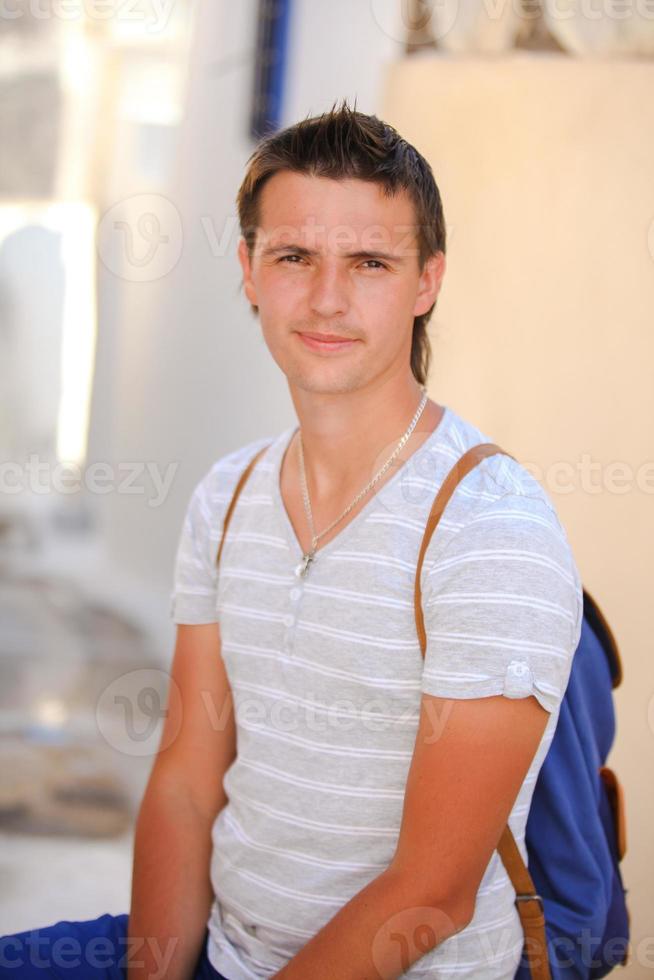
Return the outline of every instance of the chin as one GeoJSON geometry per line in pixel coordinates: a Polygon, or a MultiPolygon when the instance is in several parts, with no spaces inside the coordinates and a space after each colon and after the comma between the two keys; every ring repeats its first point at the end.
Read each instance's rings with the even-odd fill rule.
{"type": "Polygon", "coordinates": [[[317,394],[342,394],[358,390],[365,385],[365,380],[358,375],[343,371],[341,374],[316,371],[308,371],[299,366],[285,372],[288,383],[301,390],[317,394]]]}

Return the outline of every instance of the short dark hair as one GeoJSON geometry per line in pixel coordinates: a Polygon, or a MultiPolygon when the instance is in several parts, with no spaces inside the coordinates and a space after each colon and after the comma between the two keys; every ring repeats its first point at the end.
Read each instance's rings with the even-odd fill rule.
{"type": "MultiPolygon", "coordinates": [[[[426,159],[391,126],[374,115],[363,114],[343,101],[339,107],[335,102],[331,110],[318,116],[309,117],[289,127],[266,136],[258,143],[247,162],[247,170],[238,192],[237,200],[240,228],[251,257],[254,248],[259,217],[260,194],[265,181],[280,170],[336,179],[356,178],[380,184],[386,195],[391,196],[404,188],[414,204],[418,229],[418,263],[421,272],[428,257],[446,250],[446,232],[441,197],[430,166],[426,159]]],[[[410,368],[420,385],[426,384],[431,357],[427,325],[436,303],[428,311],[414,318],[410,368]]],[[[253,312],[258,313],[258,308],[252,305],[253,312]]]]}

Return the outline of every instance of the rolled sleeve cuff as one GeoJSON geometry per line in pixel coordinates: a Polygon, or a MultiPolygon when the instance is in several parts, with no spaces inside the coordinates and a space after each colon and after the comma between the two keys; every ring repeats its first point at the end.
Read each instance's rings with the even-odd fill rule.
{"type": "Polygon", "coordinates": [[[182,625],[198,625],[218,622],[218,614],[215,602],[215,595],[208,595],[204,596],[193,593],[172,592],[170,596],[170,617],[175,624],[182,625]]]}
{"type": "Polygon", "coordinates": [[[494,676],[474,674],[468,674],[455,681],[449,673],[439,677],[437,672],[426,669],[423,674],[422,691],[433,696],[457,699],[469,699],[501,695],[513,699],[534,696],[545,710],[552,714],[560,704],[561,697],[558,691],[536,677],[527,659],[512,659],[505,667],[503,673],[494,676]]]}

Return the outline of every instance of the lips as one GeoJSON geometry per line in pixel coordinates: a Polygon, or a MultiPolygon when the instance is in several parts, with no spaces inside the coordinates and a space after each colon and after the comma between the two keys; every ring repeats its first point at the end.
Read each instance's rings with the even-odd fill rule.
{"type": "Polygon", "coordinates": [[[357,340],[345,338],[335,335],[328,335],[309,332],[300,332],[298,335],[304,344],[311,349],[315,350],[334,351],[346,349],[352,346],[357,340]]]}
{"type": "Polygon", "coordinates": [[[343,342],[350,341],[353,339],[337,335],[308,332],[301,332],[303,336],[323,342],[343,342]]]}

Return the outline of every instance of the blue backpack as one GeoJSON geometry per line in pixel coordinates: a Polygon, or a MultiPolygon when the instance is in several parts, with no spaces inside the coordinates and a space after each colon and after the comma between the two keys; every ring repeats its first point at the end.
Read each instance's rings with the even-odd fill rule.
{"type": "MultiPolygon", "coordinates": [[[[591,979],[605,977],[615,966],[627,964],[630,920],[620,868],[626,848],[626,828],[623,792],[615,773],[604,764],[615,736],[615,717],[612,690],[622,681],[622,666],[615,638],[599,607],[585,588],[582,629],[552,742],[538,776],[527,821],[525,837],[529,871],[544,905],[550,971],[554,980],[591,979]]],[[[531,971],[522,962],[515,980],[528,980],[531,971]]]]}
{"type": "MultiPolygon", "coordinates": [[[[605,976],[616,966],[628,963],[630,919],[619,865],[626,850],[624,795],[615,773],[604,765],[616,733],[612,690],[622,681],[622,668],[617,643],[595,600],[583,588],[583,618],[581,631],[553,738],[538,775],[524,833],[529,864],[524,862],[508,823],[496,847],[516,892],[516,903],[525,935],[523,954],[514,980],[594,980],[605,976]]],[[[419,553],[415,577],[414,604],[416,627],[423,656],[427,647],[421,602],[420,574],[427,545],[450,498],[460,480],[485,457],[499,453],[511,456],[494,443],[481,443],[468,449],[450,469],[432,504],[419,553]]],[[[256,453],[239,478],[226,513],[216,560],[218,565],[229,522],[241,489],[265,446],[256,453]]]]}

